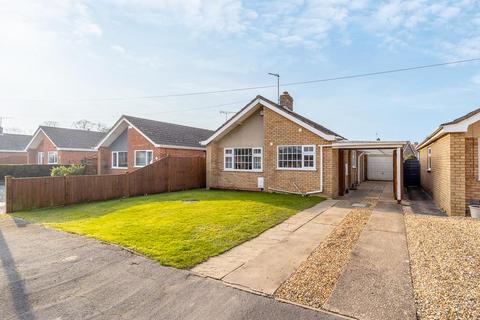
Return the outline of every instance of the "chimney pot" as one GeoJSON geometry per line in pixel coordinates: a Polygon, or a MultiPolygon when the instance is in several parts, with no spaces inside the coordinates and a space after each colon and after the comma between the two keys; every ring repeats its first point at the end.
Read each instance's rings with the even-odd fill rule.
{"type": "Polygon", "coordinates": [[[293,111],[293,99],[286,90],[280,96],[280,105],[287,109],[291,111],[293,111]]]}

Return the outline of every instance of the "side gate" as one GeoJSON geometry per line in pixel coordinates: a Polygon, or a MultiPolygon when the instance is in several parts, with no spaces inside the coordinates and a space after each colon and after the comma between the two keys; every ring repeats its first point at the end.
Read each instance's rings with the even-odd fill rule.
{"type": "Polygon", "coordinates": [[[409,160],[405,160],[403,165],[404,169],[403,171],[404,173],[404,185],[407,186],[420,186],[420,161],[415,159],[411,159],[409,160]]]}

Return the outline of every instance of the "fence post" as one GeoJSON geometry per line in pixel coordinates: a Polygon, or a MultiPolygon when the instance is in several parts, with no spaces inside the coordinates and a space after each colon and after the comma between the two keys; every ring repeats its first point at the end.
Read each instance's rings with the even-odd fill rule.
{"type": "Polygon", "coordinates": [[[127,172],[125,174],[125,180],[124,180],[126,184],[125,192],[126,190],[126,193],[125,195],[128,199],[130,196],[130,174],[131,173],[127,172]]]}
{"type": "Polygon", "coordinates": [[[12,213],[13,211],[13,206],[12,199],[13,201],[12,192],[13,194],[12,185],[12,181],[13,177],[11,176],[5,176],[5,193],[6,209],[6,213],[12,213]]]}
{"type": "Polygon", "coordinates": [[[67,204],[68,196],[68,191],[67,180],[67,176],[63,176],[64,184],[64,205],[67,204]]]}
{"type": "Polygon", "coordinates": [[[171,188],[170,181],[170,177],[171,173],[170,168],[170,156],[167,156],[166,161],[167,159],[167,192],[170,192],[171,188]]]}

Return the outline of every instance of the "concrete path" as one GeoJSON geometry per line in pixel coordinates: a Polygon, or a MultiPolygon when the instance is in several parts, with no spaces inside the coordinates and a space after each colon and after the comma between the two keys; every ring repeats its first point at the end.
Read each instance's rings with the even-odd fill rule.
{"type": "Polygon", "coordinates": [[[338,202],[334,200],[326,200],[318,205],[299,213],[273,228],[263,233],[258,237],[239,246],[219,256],[210,259],[194,268],[194,272],[210,277],[247,289],[270,295],[278,288],[331,232],[349,212],[352,208],[331,207],[338,202]]]}
{"type": "Polygon", "coordinates": [[[372,214],[353,251],[350,260],[345,267],[331,295],[324,306],[325,309],[360,319],[415,319],[416,315],[410,271],[404,219],[401,206],[394,201],[389,184],[384,187],[380,200],[374,209],[372,214]]]}
{"type": "Polygon", "coordinates": [[[19,319],[341,319],[335,316],[302,308],[226,286],[222,282],[197,276],[187,271],[164,267],[153,261],[131,253],[116,246],[104,244],[98,241],[53,230],[11,219],[0,215],[0,320],[19,319]]]}

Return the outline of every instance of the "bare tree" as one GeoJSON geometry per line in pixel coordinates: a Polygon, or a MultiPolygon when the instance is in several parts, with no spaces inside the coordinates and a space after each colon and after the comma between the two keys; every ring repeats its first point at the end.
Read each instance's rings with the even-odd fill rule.
{"type": "Polygon", "coordinates": [[[100,122],[93,122],[85,119],[81,119],[81,120],[74,122],[72,125],[73,128],[84,130],[89,130],[105,132],[108,131],[108,127],[104,124],[100,122]]]}
{"type": "Polygon", "coordinates": [[[56,127],[60,124],[57,121],[49,120],[45,121],[42,124],[42,125],[50,127],[56,127]]]}

